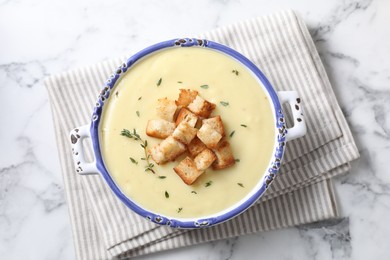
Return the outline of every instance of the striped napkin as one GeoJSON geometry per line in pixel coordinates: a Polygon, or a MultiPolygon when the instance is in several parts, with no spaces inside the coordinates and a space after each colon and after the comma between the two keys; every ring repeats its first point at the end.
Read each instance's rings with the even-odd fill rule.
{"type": "Polygon", "coordinates": [[[196,230],[178,230],[163,226],[156,225],[135,214],[125,206],[113,195],[99,175],[87,176],[79,176],[74,171],[68,135],[72,128],[88,123],[98,93],[106,79],[125,58],[110,60],[84,68],[48,77],[45,82],[50,99],[67,200],[69,208],[77,255],[77,259],[124,259],[134,256],[256,232],[298,225],[338,217],[338,212],[331,177],[347,172],[350,168],[349,162],[357,158],[359,154],[347,124],[339,106],[312,40],[302,20],[292,11],[284,11],[273,15],[253,19],[214,30],[197,37],[216,41],[236,49],[255,63],[264,73],[277,90],[296,90],[300,93],[305,107],[308,132],[306,136],[288,143],[283,166],[278,177],[268,191],[257,203],[244,213],[229,221],[211,228],[196,230]]]}

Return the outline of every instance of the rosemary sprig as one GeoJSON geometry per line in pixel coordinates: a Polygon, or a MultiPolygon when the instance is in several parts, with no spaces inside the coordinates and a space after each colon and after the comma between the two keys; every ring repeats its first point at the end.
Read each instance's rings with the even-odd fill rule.
{"type": "Polygon", "coordinates": [[[159,86],[160,86],[162,82],[162,78],[161,78],[157,81],[156,85],[159,86]]]}
{"type": "Polygon", "coordinates": [[[165,192],[165,197],[168,198],[169,198],[169,194],[166,190],[165,192]]]}
{"type": "Polygon", "coordinates": [[[234,130],[230,133],[229,137],[232,138],[235,133],[235,130],[234,130]]]}
{"type": "Polygon", "coordinates": [[[204,89],[208,89],[210,87],[207,85],[201,85],[200,87],[204,89]]]}
{"type": "Polygon", "coordinates": [[[220,101],[220,104],[224,106],[228,106],[229,104],[229,102],[224,101],[220,101]]]}
{"type": "Polygon", "coordinates": [[[212,182],[213,181],[208,181],[205,185],[205,187],[207,187],[211,186],[212,182]]]}
{"type": "Polygon", "coordinates": [[[243,188],[244,188],[244,185],[241,183],[237,183],[237,185],[238,185],[243,188]]]}
{"type": "Polygon", "coordinates": [[[155,171],[153,170],[154,164],[149,161],[150,155],[147,154],[147,148],[148,144],[147,140],[143,140],[140,136],[136,131],[134,128],[132,132],[127,129],[123,129],[121,132],[121,135],[140,142],[140,146],[144,149],[145,157],[141,158],[141,160],[145,160],[146,162],[145,171],[149,171],[155,174],[155,171]]]}

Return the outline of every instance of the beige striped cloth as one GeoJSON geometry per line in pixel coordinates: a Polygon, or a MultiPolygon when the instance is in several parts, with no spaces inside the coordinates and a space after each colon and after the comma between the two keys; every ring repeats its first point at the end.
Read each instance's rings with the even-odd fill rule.
{"type": "Polygon", "coordinates": [[[347,124],[339,106],[312,40],[302,20],[293,11],[284,11],[273,15],[253,19],[204,33],[201,37],[227,45],[241,52],[256,64],[264,73],[277,90],[298,90],[304,103],[308,128],[308,132],[305,137],[288,143],[283,166],[278,177],[268,191],[257,203],[244,213],[229,221],[211,228],[196,230],[178,230],[156,225],[135,214],[123,205],[110,191],[100,176],[79,176],[74,171],[68,136],[69,131],[73,128],[88,123],[98,94],[108,76],[122,63],[123,59],[114,59],[80,69],[49,77],[45,82],[48,90],[53,116],[67,200],[69,208],[77,256],[78,259],[124,259],[134,256],[256,232],[298,225],[338,217],[338,212],[331,177],[350,170],[349,162],[357,158],[359,154],[347,124]]]}

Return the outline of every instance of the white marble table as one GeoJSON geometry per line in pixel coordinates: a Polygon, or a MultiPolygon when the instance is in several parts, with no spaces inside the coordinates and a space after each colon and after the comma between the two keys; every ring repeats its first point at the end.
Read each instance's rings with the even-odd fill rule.
{"type": "Polygon", "coordinates": [[[69,220],[56,148],[48,98],[42,80],[45,76],[65,70],[93,63],[103,59],[131,53],[147,45],[161,40],[195,34],[250,17],[274,12],[281,9],[292,8],[301,14],[309,26],[343,110],[346,115],[361,152],[361,158],[354,166],[350,174],[340,177],[336,181],[337,192],[340,200],[342,219],[303,227],[263,233],[156,254],[142,259],[260,259],[260,254],[265,259],[390,259],[390,225],[388,220],[390,213],[390,1],[380,1],[304,1],[294,4],[287,0],[269,1],[231,1],[227,0],[167,1],[100,1],[0,0],[0,191],[0,259],[75,259],[69,220]]]}

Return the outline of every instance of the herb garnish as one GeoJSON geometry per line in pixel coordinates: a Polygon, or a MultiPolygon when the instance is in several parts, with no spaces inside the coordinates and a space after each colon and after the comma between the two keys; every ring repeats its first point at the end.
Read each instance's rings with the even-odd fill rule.
{"type": "Polygon", "coordinates": [[[161,78],[157,81],[156,85],[159,86],[160,86],[162,82],[162,78],[161,78]]]}
{"type": "Polygon", "coordinates": [[[140,112],[138,111],[136,111],[137,116],[140,117],[140,112]]]}
{"type": "Polygon", "coordinates": [[[195,191],[191,191],[191,193],[196,194],[198,193],[195,191]]]}
{"type": "Polygon", "coordinates": [[[204,89],[208,89],[210,87],[207,85],[201,85],[200,87],[204,89]]]}
{"type": "Polygon", "coordinates": [[[137,141],[141,142],[140,146],[144,149],[145,157],[141,158],[141,160],[145,160],[147,163],[147,165],[145,167],[145,171],[150,171],[153,173],[155,173],[154,169],[153,171],[154,164],[149,162],[150,155],[147,154],[147,148],[148,144],[147,140],[143,140],[140,136],[136,131],[134,128],[132,133],[128,129],[124,129],[121,131],[121,135],[137,141]]]}
{"type": "Polygon", "coordinates": [[[224,106],[228,106],[229,104],[229,102],[221,101],[220,100],[220,104],[224,106]]]}
{"type": "Polygon", "coordinates": [[[165,179],[167,177],[165,176],[158,176],[159,179],[165,179]]]}
{"type": "Polygon", "coordinates": [[[169,198],[169,194],[166,190],[165,192],[165,197],[168,198],[169,198]]]}
{"type": "Polygon", "coordinates": [[[177,213],[180,213],[181,212],[183,208],[181,207],[179,207],[177,211],[177,213]]]}
{"type": "Polygon", "coordinates": [[[240,159],[235,159],[235,162],[240,162],[240,159]]]}
{"type": "Polygon", "coordinates": [[[151,171],[154,175],[155,171],[153,170],[154,164],[153,163],[149,163],[146,167],[145,165],[145,171],[151,171]]]}
{"type": "Polygon", "coordinates": [[[141,96],[137,99],[140,100],[142,99],[142,96],[141,96]]]}
{"type": "Polygon", "coordinates": [[[241,125],[241,126],[246,128],[247,126],[248,125],[242,124],[241,125]]]}
{"type": "Polygon", "coordinates": [[[181,83],[180,84],[184,82],[180,81],[177,81],[177,83],[181,83]]]}
{"type": "Polygon", "coordinates": [[[137,162],[134,158],[130,157],[129,156],[130,161],[135,164],[138,165],[138,160],[137,162]]]}
{"type": "Polygon", "coordinates": [[[244,185],[241,183],[237,183],[240,187],[244,188],[244,185]]]}
{"type": "Polygon", "coordinates": [[[234,130],[230,133],[229,137],[232,138],[235,133],[235,130],[234,130]]]}
{"type": "Polygon", "coordinates": [[[205,185],[205,187],[209,187],[212,183],[212,181],[208,181],[205,185]]]}
{"type": "Polygon", "coordinates": [[[239,71],[237,70],[232,70],[232,73],[236,74],[238,76],[239,75],[239,71]]]}

